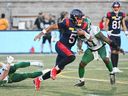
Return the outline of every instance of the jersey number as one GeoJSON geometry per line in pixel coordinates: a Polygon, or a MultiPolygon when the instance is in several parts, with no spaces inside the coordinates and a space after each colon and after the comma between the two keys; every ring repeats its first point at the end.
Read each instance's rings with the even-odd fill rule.
{"type": "Polygon", "coordinates": [[[112,24],[112,28],[115,29],[120,29],[120,22],[122,21],[113,21],[112,24]]]}
{"type": "Polygon", "coordinates": [[[69,39],[69,43],[72,43],[70,44],[74,43],[76,38],[77,34],[71,34],[69,39]]]}

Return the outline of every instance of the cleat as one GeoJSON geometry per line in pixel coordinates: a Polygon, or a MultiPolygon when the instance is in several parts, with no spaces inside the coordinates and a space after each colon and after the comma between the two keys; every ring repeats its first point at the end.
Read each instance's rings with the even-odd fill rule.
{"type": "Polygon", "coordinates": [[[39,77],[38,77],[34,79],[33,82],[35,86],[36,91],[39,91],[40,90],[41,80],[40,82],[39,77]]]}
{"type": "Polygon", "coordinates": [[[119,73],[124,72],[120,70],[116,67],[113,68],[113,73],[119,73]]]}
{"type": "Polygon", "coordinates": [[[50,75],[53,80],[55,80],[56,79],[57,71],[55,67],[54,66],[51,70],[51,74],[50,75]]]}
{"type": "Polygon", "coordinates": [[[43,63],[39,62],[37,66],[43,68],[43,63]]]}
{"type": "Polygon", "coordinates": [[[115,84],[115,80],[116,82],[115,77],[115,73],[110,73],[110,81],[111,85],[115,84]]]}
{"type": "Polygon", "coordinates": [[[31,62],[31,65],[38,67],[42,67],[41,68],[43,67],[43,63],[39,62],[31,62]]]}
{"type": "Polygon", "coordinates": [[[85,85],[85,81],[78,80],[80,81],[76,84],[73,86],[81,87],[85,85]]]}

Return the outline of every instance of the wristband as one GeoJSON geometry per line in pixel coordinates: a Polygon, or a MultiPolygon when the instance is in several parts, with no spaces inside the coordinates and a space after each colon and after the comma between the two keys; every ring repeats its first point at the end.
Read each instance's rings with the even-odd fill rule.
{"type": "Polygon", "coordinates": [[[84,35],[88,41],[91,36],[90,35],[90,33],[89,35],[86,31],[84,35]]]}
{"type": "Polygon", "coordinates": [[[42,32],[45,34],[47,33],[47,32],[44,28],[42,32]]]}

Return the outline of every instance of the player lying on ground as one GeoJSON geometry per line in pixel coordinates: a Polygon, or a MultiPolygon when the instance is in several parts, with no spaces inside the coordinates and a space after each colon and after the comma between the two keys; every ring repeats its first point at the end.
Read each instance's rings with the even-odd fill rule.
{"type": "MultiPolygon", "coordinates": [[[[85,38],[84,40],[86,43],[88,47],[85,51],[81,61],[79,65],[79,71],[78,69],[79,75],[79,79],[80,77],[78,84],[77,82],[76,86],[83,86],[85,84],[84,77],[85,70],[85,66],[94,59],[94,55],[93,53],[97,54],[96,53],[101,57],[101,58],[105,64],[107,68],[110,73],[110,80],[111,84],[114,84],[115,82],[115,73],[113,72],[113,68],[112,63],[107,56],[106,52],[105,43],[105,42],[110,45],[114,48],[115,48],[121,52],[124,53],[124,51],[117,46],[116,43],[115,43],[103,35],[98,26],[95,26],[91,25],[91,22],[90,20],[90,24],[87,25],[90,25],[89,29],[88,30],[89,35],[90,33],[91,39],[93,41],[89,41],[85,38]]],[[[82,30],[78,30],[81,31],[81,34],[84,34],[84,31],[82,30]]],[[[89,21],[87,22],[89,23],[89,21]]]]}
{"type": "Polygon", "coordinates": [[[0,85],[2,85],[6,83],[10,83],[19,82],[28,78],[35,78],[43,74],[43,72],[42,71],[38,71],[31,73],[18,73],[15,71],[19,68],[23,68],[28,67],[32,65],[34,66],[38,66],[42,67],[43,66],[42,63],[38,62],[20,62],[16,63],[13,65],[10,64],[13,62],[14,58],[9,56],[8,58],[7,56],[7,64],[1,63],[0,64],[0,85]]]}

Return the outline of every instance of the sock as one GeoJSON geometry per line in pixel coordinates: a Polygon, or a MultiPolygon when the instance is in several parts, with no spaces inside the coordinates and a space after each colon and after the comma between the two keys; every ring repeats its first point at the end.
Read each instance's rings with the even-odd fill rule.
{"type": "Polygon", "coordinates": [[[119,55],[117,54],[113,54],[112,52],[111,56],[111,60],[113,65],[113,67],[117,67],[118,65],[118,61],[119,55]]]}
{"type": "Polygon", "coordinates": [[[85,70],[84,67],[80,67],[79,65],[79,71],[78,69],[79,74],[79,77],[82,78],[84,77],[85,70]]]}
{"type": "Polygon", "coordinates": [[[80,78],[80,81],[85,81],[84,78],[80,78]]]}
{"type": "Polygon", "coordinates": [[[57,69],[55,70],[60,70],[60,67],[59,69],[58,64],[55,68],[57,69]]]}
{"type": "Polygon", "coordinates": [[[52,71],[49,71],[43,75],[42,78],[44,80],[51,78],[50,77],[50,72],[52,71]]]}
{"type": "Polygon", "coordinates": [[[106,64],[106,66],[109,71],[110,72],[114,71],[113,70],[112,62],[108,62],[110,63],[106,64]]]}

